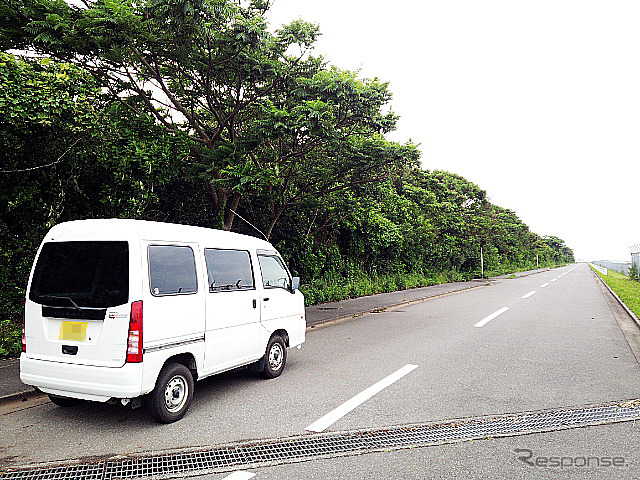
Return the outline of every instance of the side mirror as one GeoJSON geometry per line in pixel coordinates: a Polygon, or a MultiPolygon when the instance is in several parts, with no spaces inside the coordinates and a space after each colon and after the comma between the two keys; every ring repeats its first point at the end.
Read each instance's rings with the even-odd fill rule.
{"type": "Polygon", "coordinates": [[[293,277],[291,283],[291,292],[294,292],[300,288],[300,277],[293,277]]]}

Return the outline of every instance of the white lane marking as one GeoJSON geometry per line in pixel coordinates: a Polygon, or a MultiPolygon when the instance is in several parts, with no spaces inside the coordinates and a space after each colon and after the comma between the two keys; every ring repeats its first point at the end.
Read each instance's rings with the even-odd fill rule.
{"type": "Polygon", "coordinates": [[[322,432],[335,422],[378,393],[406,375],[418,367],[418,365],[407,364],[395,372],[369,387],[345,402],[310,425],[304,430],[315,432],[322,432]]]}
{"type": "Polygon", "coordinates": [[[541,288],[544,288],[550,284],[548,282],[543,284],[542,283],[541,288]]]}
{"type": "Polygon", "coordinates": [[[474,327],[482,328],[480,327],[482,327],[490,321],[509,310],[509,307],[504,307],[490,315],[486,317],[482,320],[474,325],[474,327]]]}
{"type": "Polygon", "coordinates": [[[553,282],[557,281],[557,278],[555,278],[550,281],[553,282]]]}
{"type": "Polygon", "coordinates": [[[247,480],[255,476],[256,474],[251,472],[243,471],[237,471],[224,478],[223,480],[247,480]]]}
{"type": "Polygon", "coordinates": [[[537,291],[533,290],[535,291],[531,291],[520,298],[524,299],[528,298],[537,293],[537,291]]]}

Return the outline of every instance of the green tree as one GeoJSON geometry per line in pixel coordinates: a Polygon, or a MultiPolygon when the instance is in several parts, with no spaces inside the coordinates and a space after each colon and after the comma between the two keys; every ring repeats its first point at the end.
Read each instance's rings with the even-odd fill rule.
{"type": "Polygon", "coordinates": [[[247,138],[248,127],[262,111],[262,103],[276,91],[283,95],[293,79],[318,62],[304,57],[317,35],[317,27],[297,20],[273,34],[269,32],[263,15],[268,6],[265,1],[237,2],[229,0],[118,0],[87,2],[86,8],[73,7],[60,0],[23,0],[14,7],[2,7],[6,16],[21,27],[4,27],[1,37],[5,47],[29,48],[80,65],[92,73],[99,83],[136,115],[147,111],[170,132],[183,131],[195,143],[192,153],[193,163],[201,167],[196,171],[212,204],[212,224],[230,230],[236,209],[246,187],[260,183],[266,176],[251,154],[260,138],[247,138]]]}
{"type": "Polygon", "coordinates": [[[150,206],[157,204],[157,193],[178,177],[178,165],[188,151],[185,138],[165,133],[148,115],[136,116],[124,111],[121,105],[111,103],[101,93],[92,76],[71,64],[43,59],[23,58],[0,52],[0,258],[0,282],[4,286],[0,296],[0,355],[18,348],[20,318],[30,267],[41,239],[52,225],[68,220],[117,216],[138,217],[148,213],[150,206]]]}
{"type": "Polygon", "coordinates": [[[361,80],[352,72],[341,71],[334,67],[321,70],[308,78],[302,77],[295,79],[295,86],[288,95],[275,95],[264,108],[264,114],[255,125],[254,137],[264,139],[255,152],[256,161],[270,173],[272,178],[264,192],[269,214],[266,235],[270,237],[273,227],[287,207],[311,200],[322,201],[334,192],[362,184],[381,181],[399,176],[405,170],[416,166],[419,156],[417,149],[411,144],[402,145],[385,140],[384,135],[395,128],[396,116],[392,113],[381,113],[391,98],[387,84],[376,80],[361,80]]]}

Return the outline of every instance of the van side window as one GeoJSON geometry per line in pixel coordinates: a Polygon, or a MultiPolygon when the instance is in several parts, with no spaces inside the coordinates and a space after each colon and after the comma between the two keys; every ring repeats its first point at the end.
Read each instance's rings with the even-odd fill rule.
{"type": "Polygon", "coordinates": [[[187,246],[176,246],[152,245],[148,247],[149,269],[151,293],[155,296],[182,294],[194,293],[197,292],[197,284],[194,254],[192,249],[187,246]]]}
{"type": "Polygon", "coordinates": [[[270,255],[258,255],[263,281],[263,286],[267,288],[279,287],[287,289],[291,289],[291,280],[288,272],[282,261],[279,257],[270,255]]]}
{"type": "Polygon", "coordinates": [[[214,249],[205,249],[205,256],[208,273],[209,289],[210,292],[243,290],[251,289],[255,289],[253,271],[249,251],[214,249]]]}

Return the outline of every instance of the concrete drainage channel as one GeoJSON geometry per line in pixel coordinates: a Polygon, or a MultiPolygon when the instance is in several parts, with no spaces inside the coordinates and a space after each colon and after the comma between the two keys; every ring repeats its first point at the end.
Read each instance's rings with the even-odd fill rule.
{"type": "Polygon", "coordinates": [[[614,403],[487,417],[468,418],[442,423],[430,423],[351,431],[301,435],[287,438],[221,445],[205,449],[194,449],[153,455],[112,458],[84,464],[51,465],[17,469],[6,469],[0,473],[0,480],[103,480],[183,477],[224,472],[240,469],[254,468],[326,458],[446,444],[472,440],[521,435],[636,420],[640,420],[640,399],[621,403],[614,403]]]}

